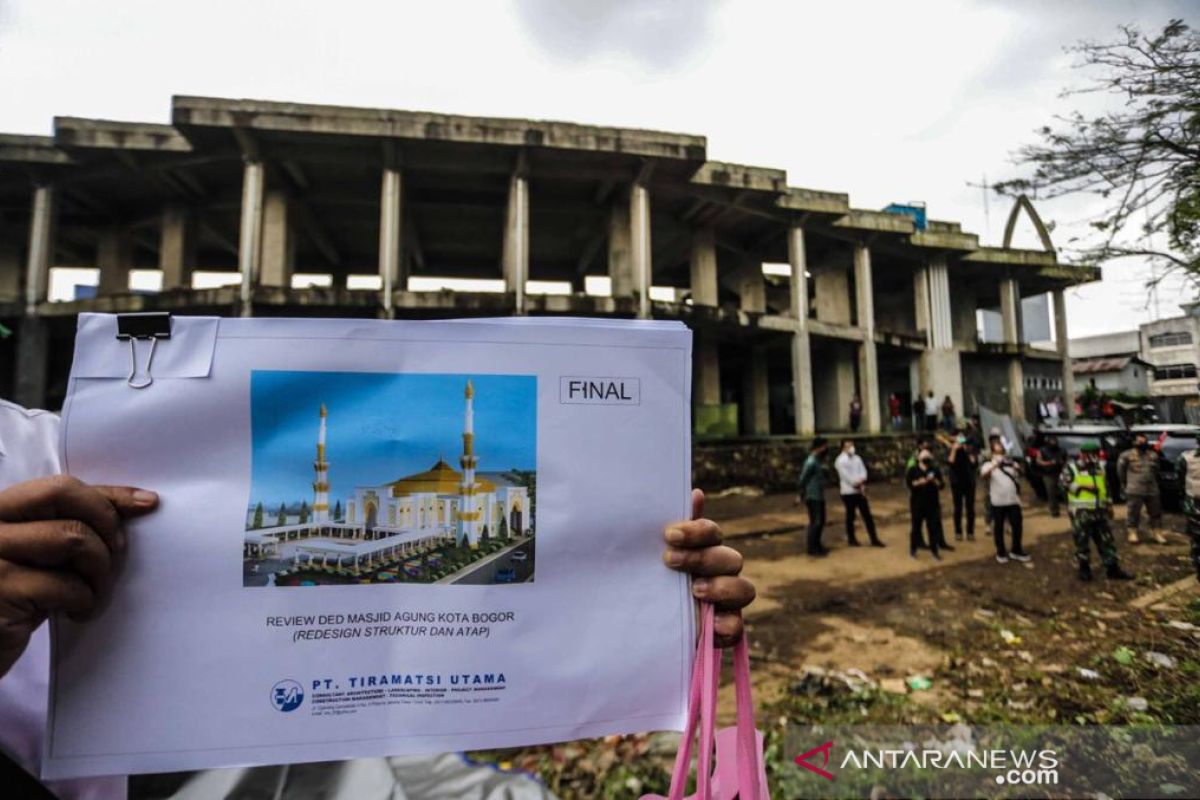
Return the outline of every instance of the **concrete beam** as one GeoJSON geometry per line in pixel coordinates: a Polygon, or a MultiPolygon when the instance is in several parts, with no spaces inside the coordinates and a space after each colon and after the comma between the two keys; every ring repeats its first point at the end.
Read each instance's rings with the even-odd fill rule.
{"type": "Polygon", "coordinates": [[[0,134],[0,162],[12,162],[57,165],[72,164],[73,160],[70,155],[58,149],[52,137],[11,134],[0,134]]]}
{"type": "Polygon", "coordinates": [[[758,191],[779,194],[787,192],[786,172],[782,170],[712,161],[708,161],[703,164],[691,178],[691,182],[707,186],[726,187],[733,189],[758,191]]]}
{"type": "Polygon", "coordinates": [[[776,205],[780,208],[794,211],[826,214],[847,215],[850,211],[848,194],[823,191],[794,187],[788,187],[786,194],[782,197],[776,200],[776,205]]]}
{"type": "Polygon", "coordinates": [[[833,222],[833,227],[864,231],[903,234],[912,234],[915,230],[914,222],[910,217],[899,214],[859,209],[851,209],[849,213],[833,222]]]}
{"type": "Polygon", "coordinates": [[[137,150],[160,152],[191,152],[193,148],[190,142],[172,126],[159,124],[92,119],[73,117],[54,117],[54,141],[57,146],[99,149],[137,150]]]}
{"type": "Polygon", "coordinates": [[[216,127],[232,128],[238,126],[254,130],[375,137],[606,152],[653,158],[704,161],[706,146],[705,137],[645,130],[610,128],[559,122],[462,116],[409,111],[202,97],[175,96],[172,103],[172,122],[175,126],[216,127]]]}

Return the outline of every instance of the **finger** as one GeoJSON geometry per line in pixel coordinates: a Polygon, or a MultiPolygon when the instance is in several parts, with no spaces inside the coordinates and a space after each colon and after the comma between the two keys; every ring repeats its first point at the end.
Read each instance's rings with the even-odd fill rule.
{"type": "Polygon", "coordinates": [[[671,568],[697,576],[737,575],[742,570],[743,558],[739,552],[727,546],[718,546],[699,549],[684,549],[668,547],[664,554],[664,562],[671,568]]]}
{"type": "Polygon", "coordinates": [[[106,592],[111,582],[112,557],[107,547],[94,530],[79,520],[54,520],[0,525],[0,559],[29,567],[70,569],[84,579],[97,595],[106,592]]]}
{"type": "Polygon", "coordinates": [[[703,491],[699,489],[692,489],[692,510],[691,519],[694,520],[700,519],[703,515],[705,502],[705,495],[703,491]]]}
{"type": "Polygon", "coordinates": [[[77,519],[87,524],[102,538],[113,552],[123,550],[125,542],[121,516],[106,496],[96,489],[68,476],[53,476],[18,484],[0,492],[0,520],[15,522],[64,519],[77,519]]]}
{"type": "Polygon", "coordinates": [[[105,496],[123,518],[139,516],[150,512],[156,509],[159,503],[159,496],[155,492],[134,487],[124,486],[108,486],[99,485],[92,487],[105,496]]]}
{"type": "Polygon", "coordinates": [[[698,578],[693,581],[693,595],[698,599],[713,603],[718,611],[737,611],[751,604],[757,595],[753,583],[743,577],[727,576],[718,576],[710,578],[698,578]]]}
{"type": "Polygon", "coordinates": [[[96,606],[96,595],[82,578],[70,572],[29,567],[2,561],[0,565],[0,607],[8,618],[29,619],[42,618],[56,612],[63,612],[75,619],[86,617],[96,606]]]}
{"type": "Polygon", "coordinates": [[[724,613],[718,612],[714,618],[714,645],[723,648],[735,645],[742,637],[744,633],[744,624],[741,615],[736,612],[728,612],[724,613]]]}
{"type": "Polygon", "coordinates": [[[668,544],[682,548],[700,548],[718,545],[722,542],[722,535],[719,527],[715,522],[705,519],[675,522],[668,525],[664,532],[664,537],[668,544]]]}

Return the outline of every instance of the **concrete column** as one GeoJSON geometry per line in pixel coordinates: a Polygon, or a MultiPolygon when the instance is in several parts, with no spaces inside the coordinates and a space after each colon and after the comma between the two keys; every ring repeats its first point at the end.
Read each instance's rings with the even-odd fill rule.
{"type": "Polygon", "coordinates": [[[610,210],[608,237],[608,269],[611,285],[611,297],[616,298],[632,297],[634,290],[634,280],[632,268],[632,237],[630,207],[623,199],[613,201],[610,210]]]}
{"type": "Polygon", "coordinates": [[[845,325],[849,325],[851,321],[851,304],[849,288],[848,271],[839,266],[815,271],[815,295],[816,317],[819,321],[845,325]]]}
{"type": "Polygon", "coordinates": [[[244,165],[239,240],[239,269],[241,276],[241,316],[252,316],[253,287],[260,274],[265,175],[263,163],[256,161],[247,160],[244,165]]]}
{"type": "Polygon", "coordinates": [[[1062,395],[1068,420],[1074,423],[1075,415],[1075,391],[1073,371],[1068,347],[1069,341],[1065,299],[1065,295],[1063,289],[1057,289],[1053,294],[1057,349],[1062,362],[1062,382],[1063,388],[1062,395]]]}
{"type": "Polygon", "coordinates": [[[761,263],[753,262],[743,267],[739,272],[736,277],[738,289],[740,310],[750,313],[764,314],[766,310],[766,296],[765,285],[761,263]]]}
{"type": "MultiPolygon", "coordinates": [[[[1002,280],[999,287],[1000,293],[1003,340],[1006,345],[1017,346],[1021,344],[1020,294],[1018,281],[1010,278],[1002,280]]],[[[1008,378],[1009,414],[1016,421],[1025,419],[1023,367],[1019,356],[1014,356],[1009,359],[1007,372],[1008,378]]]]}
{"type": "Polygon", "coordinates": [[[651,303],[649,293],[652,281],[651,221],[650,216],[650,196],[647,188],[638,182],[632,186],[630,196],[631,266],[638,306],[638,317],[646,319],[651,317],[651,303]]]}
{"type": "Polygon", "coordinates": [[[295,237],[292,229],[289,198],[282,190],[266,191],[263,211],[260,274],[258,283],[264,286],[281,287],[290,288],[295,268],[295,237]]]}
{"type": "Polygon", "coordinates": [[[820,358],[813,360],[812,365],[814,376],[814,392],[817,401],[815,405],[815,428],[820,431],[846,430],[849,426],[849,404],[855,392],[854,370],[854,352],[851,348],[852,342],[831,342],[822,350],[820,358]]]}
{"type": "Polygon", "coordinates": [[[394,318],[394,291],[407,291],[407,276],[402,274],[402,175],[399,169],[385,168],[383,172],[381,190],[380,217],[379,270],[381,278],[380,298],[384,317],[394,318]]]}
{"type": "Polygon", "coordinates": [[[929,294],[929,334],[930,346],[938,350],[953,347],[953,324],[952,320],[948,268],[944,258],[933,260],[925,269],[927,290],[929,294]]]}
{"type": "Polygon", "coordinates": [[[926,267],[920,267],[913,272],[914,289],[914,315],[916,329],[924,333],[926,340],[926,347],[933,347],[932,341],[930,301],[926,267]]]}
{"type": "Polygon", "coordinates": [[[528,178],[520,173],[512,175],[510,180],[508,205],[506,223],[503,268],[506,290],[514,296],[516,314],[525,314],[525,292],[529,271],[529,191],[528,178]]]}
{"type": "Polygon", "coordinates": [[[796,322],[796,328],[792,335],[791,350],[795,432],[800,435],[812,435],[815,431],[815,412],[808,313],[808,291],[806,259],[803,228],[794,224],[789,230],[788,249],[791,271],[790,302],[792,315],[796,322]]]}
{"type": "Polygon", "coordinates": [[[717,307],[719,300],[717,256],[715,241],[715,232],[709,228],[703,228],[693,231],[690,263],[691,281],[690,281],[693,306],[717,307]]]}
{"type": "Polygon", "coordinates": [[[46,393],[48,369],[49,334],[47,320],[43,317],[30,314],[22,318],[17,331],[16,376],[14,389],[15,401],[26,408],[44,408],[46,404],[46,393]]]}
{"type": "Polygon", "coordinates": [[[35,314],[37,305],[47,299],[49,283],[49,271],[52,264],[53,252],[53,230],[56,211],[55,189],[50,185],[41,185],[34,188],[32,204],[32,214],[27,255],[25,281],[25,292],[26,314],[35,314]]]}
{"type": "Polygon", "coordinates": [[[1014,345],[1021,343],[1020,294],[1018,281],[1014,279],[1005,279],[999,283],[1003,342],[1014,345]]]}
{"type": "Polygon", "coordinates": [[[859,348],[859,391],[863,409],[863,427],[866,432],[877,433],[882,430],[881,407],[875,334],[873,280],[869,247],[857,243],[854,252],[854,268],[858,327],[863,331],[864,339],[859,348]]]}
{"type": "Polygon", "coordinates": [[[99,281],[97,293],[103,295],[128,292],[132,259],[133,242],[129,230],[121,227],[110,227],[101,231],[98,242],[96,259],[99,270],[99,281]]]}
{"type": "MultiPolygon", "coordinates": [[[[948,268],[944,258],[933,260],[919,272],[924,276],[920,282],[925,293],[924,304],[928,313],[927,331],[927,348],[919,358],[919,382],[922,395],[932,390],[939,404],[948,394],[954,404],[958,417],[965,414],[960,355],[954,348],[953,321],[951,310],[948,268]]],[[[919,297],[918,308],[922,304],[919,297]]]]}
{"type": "Polygon", "coordinates": [[[163,290],[186,288],[190,288],[197,257],[197,243],[196,228],[193,217],[187,208],[178,204],[168,204],[163,211],[160,232],[159,267],[163,274],[163,290]]]}
{"type": "Polygon", "coordinates": [[[21,301],[21,285],[23,270],[20,250],[16,243],[0,242],[0,303],[13,303],[21,301]]]}
{"type": "Polygon", "coordinates": [[[743,379],[743,398],[745,405],[743,416],[745,432],[754,435],[770,435],[769,378],[767,355],[765,347],[758,345],[751,348],[750,357],[743,379]]]}
{"type": "Polygon", "coordinates": [[[700,332],[696,337],[696,345],[695,366],[697,374],[696,383],[696,395],[695,402],[699,405],[717,405],[721,403],[720,389],[721,385],[720,378],[719,352],[716,340],[711,334],[700,332]]]}

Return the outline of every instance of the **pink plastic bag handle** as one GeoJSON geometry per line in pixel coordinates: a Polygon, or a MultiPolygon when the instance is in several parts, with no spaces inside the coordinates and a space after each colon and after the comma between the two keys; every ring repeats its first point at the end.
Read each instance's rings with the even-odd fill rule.
{"type": "Polygon", "coordinates": [[[683,800],[691,761],[692,748],[698,719],[700,724],[700,747],[697,769],[697,790],[693,800],[732,800],[735,796],[742,800],[767,800],[766,788],[761,782],[763,756],[758,745],[750,680],[749,653],[746,637],[742,637],[734,648],[735,693],[737,704],[736,744],[736,771],[726,766],[721,772],[732,777],[736,775],[737,786],[718,785],[719,797],[714,797],[712,783],[712,763],[717,694],[720,668],[720,656],[714,645],[714,607],[708,603],[701,603],[701,632],[691,682],[687,723],[673,769],[669,800],[683,800]]]}

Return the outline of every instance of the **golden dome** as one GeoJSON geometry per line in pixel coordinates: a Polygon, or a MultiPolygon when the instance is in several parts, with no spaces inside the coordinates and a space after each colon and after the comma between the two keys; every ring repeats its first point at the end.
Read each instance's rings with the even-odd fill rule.
{"type": "MultiPolygon", "coordinates": [[[[418,493],[428,493],[458,495],[461,491],[462,473],[454,469],[444,459],[440,459],[428,470],[399,479],[389,484],[393,498],[418,493]]],[[[494,492],[496,487],[488,480],[476,480],[476,492],[494,492]]]]}

